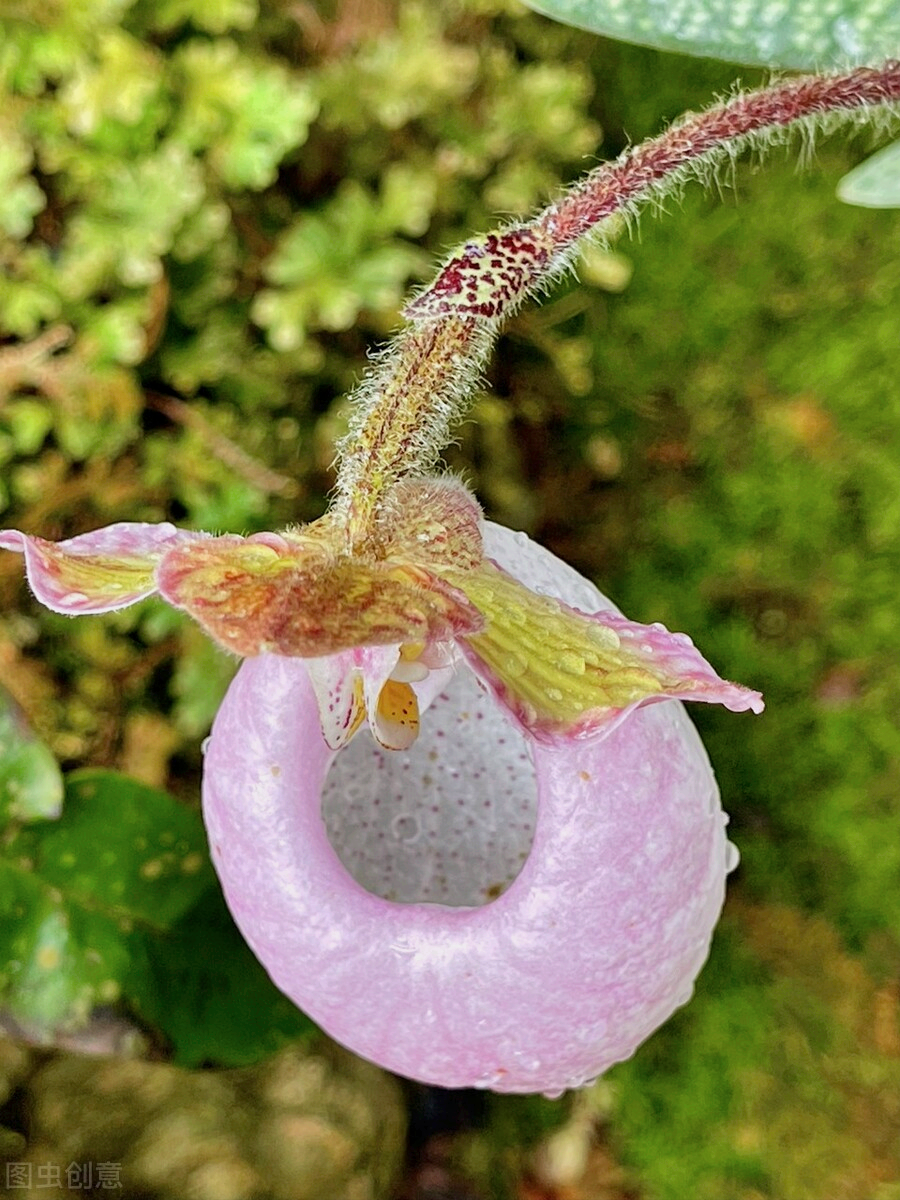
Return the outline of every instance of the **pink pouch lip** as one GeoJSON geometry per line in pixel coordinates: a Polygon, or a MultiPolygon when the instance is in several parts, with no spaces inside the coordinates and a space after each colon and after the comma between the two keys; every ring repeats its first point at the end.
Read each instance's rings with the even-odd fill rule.
{"type": "MultiPolygon", "coordinates": [[[[587,1083],[635,1050],[691,993],[722,905],[728,853],[717,787],[702,744],[679,702],[669,701],[634,710],[605,738],[551,746],[530,742],[538,793],[537,825],[526,865],[501,897],[478,908],[392,902],[368,892],[352,878],[327,838],[320,797],[333,754],[323,742],[310,681],[302,661],[264,656],[244,663],[216,719],[205,765],[204,808],[214,862],[236,922],[277,985],[331,1035],[354,1051],[399,1074],[447,1087],[489,1087],[498,1091],[555,1093],[587,1083]]],[[[498,533],[510,569],[519,553],[535,558],[539,572],[559,561],[507,531],[498,533]]],[[[448,749],[466,770],[492,750],[473,739],[448,749]]],[[[599,593],[561,563],[583,592],[582,606],[599,593]]],[[[462,666],[449,686],[468,686],[485,697],[462,666]]],[[[422,738],[438,719],[438,705],[424,715],[422,738]]]]}

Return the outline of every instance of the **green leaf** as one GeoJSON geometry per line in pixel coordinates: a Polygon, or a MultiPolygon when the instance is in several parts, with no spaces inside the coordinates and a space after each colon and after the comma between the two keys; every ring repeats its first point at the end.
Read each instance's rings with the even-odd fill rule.
{"type": "Polygon", "coordinates": [[[838,184],[837,191],[838,198],[848,204],[873,208],[900,208],[900,142],[895,142],[869,158],[841,179],[838,184]]]}
{"type": "Polygon", "coordinates": [[[147,940],[148,973],[133,998],[138,1011],[145,1020],[161,1029],[172,1043],[175,1061],[188,1067],[209,1063],[231,1066],[249,1065],[274,1052],[288,1041],[313,1033],[317,1027],[275,987],[238,932],[217,886],[209,890],[189,913],[165,935],[147,940]]]}
{"type": "Polygon", "coordinates": [[[896,52],[900,39],[900,9],[895,0],[818,0],[814,3],[796,3],[789,0],[752,0],[738,5],[731,0],[524,0],[529,7],[554,19],[614,38],[665,50],[757,65],[810,69],[878,62],[896,52]]]}
{"type": "Polygon", "coordinates": [[[0,860],[0,998],[6,1011],[36,1040],[51,1040],[55,1030],[61,1027],[71,1028],[85,1023],[95,1005],[115,1001],[121,993],[121,980],[129,973],[128,929],[108,915],[91,911],[66,899],[34,873],[30,859],[14,861],[0,860]]]}
{"type": "Polygon", "coordinates": [[[389,237],[392,226],[414,228],[431,199],[421,190],[412,206],[403,210],[396,190],[404,178],[388,174],[380,196],[354,181],[345,182],[319,213],[300,216],[281,236],[264,268],[266,277],[275,286],[258,293],[251,310],[254,320],[266,330],[271,345],[284,353],[298,348],[310,328],[350,329],[365,308],[382,309],[399,305],[410,277],[427,270],[428,256],[402,239],[389,237]]]}
{"type": "Polygon", "coordinates": [[[258,17],[258,8],[256,0],[156,0],[151,4],[145,5],[145,14],[154,30],[168,32],[187,23],[212,34],[220,34],[232,28],[244,30],[251,28],[258,17]]]}
{"type": "Polygon", "coordinates": [[[5,405],[5,421],[9,428],[13,443],[18,453],[25,456],[35,455],[41,447],[47,434],[52,427],[53,419],[47,405],[37,400],[26,397],[5,405]]]}
{"type": "Polygon", "coordinates": [[[233,924],[210,866],[200,816],[166,794],[113,771],[89,770],[68,776],[62,818],[11,832],[0,858],[0,1004],[33,1038],[51,1041],[56,1031],[84,1025],[95,1006],[123,1000],[170,1039],[177,1060],[189,1066],[210,1061],[227,1065],[250,1064],[315,1027],[275,988],[233,924]]]}
{"type": "Polygon", "coordinates": [[[99,908],[165,930],[193,904],[212,880],[203,828],[198,814],[167,795],[115,771],[85,770],[67,776],[64,819],[40,831],[35,852],[35,866],[40,876],[74,902],[99,908]]]}
{"type": "Polygon", "coordinates": [[[0,822],[15,821],[24,822],[44,818],[54,818],[59,815],[63,797],[63,784],[61,772],[49,749],[30,732],[20,711],[8,694],[0,688],[0,822]]]}
{"type": "Polygon", "coordinates": [[[213,880],[200,817],[169,796],[116,773],[98,770],[80,772],[68,777],[63,815],[59,820],[14,831],[5,843],[0,861],[0,1002],[35,1036],[50,1037],[56,1028],[81,1025],[96,1005],[117,1000],[134,973],[133,956],[142,931],[162,931],[180,918],[213,880]]]}
{"type": "Polygon", "coordinates": [[[33,219],[45,206],[45,195],[28,173],[32,165],[33,155],[31,148],[14,127],[4,119],[0,126],[0,232],[13,239],[23,239],[29,235],[33,226],[33,219]]]}

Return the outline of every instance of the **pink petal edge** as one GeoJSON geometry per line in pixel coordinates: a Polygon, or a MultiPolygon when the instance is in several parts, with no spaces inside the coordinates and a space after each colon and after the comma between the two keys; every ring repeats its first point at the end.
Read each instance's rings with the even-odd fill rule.
{"type": "Polygon", "coordinates": [[[664,695],[650,697],[645,703],[673,698],[681,700],[720,704],[735,713],[749,711],[759,715],[765,707],[761,693],[721,678],[685,633],[671,633],[660,622],[645,626],[614,613],[593,614],[594,619],[616,632],[629,649],[634,650],[650,664],[656,663],[661,673],[672,676],[679,683],[664,695]]]}
{"type": "Polygon", "coordinates": [[[145,558],[149,564],[158,561],[169,548],[182,542],[206,538],[207,534],[179,529],[169,522],[155,523],[120,522],[55,543],[14,530],[0,530],[0,548],[24,554],[26,575],[37,600],[53,611],[67,615],[99,614],[124,608],[156,592],[156,586],[123,591],[112,597],[105,593],[93,597],[61,585],[44,548],[49,546],[55,551],[62,551],[74,558],[90,556],[130,560],[145,558]]]}
{"type": "MultiPolygon", "coordinates": [[[[460,649],[471,669],[511,718],[526,734],[551,745],[562,745],[567,739],[606,738],[634,709],[671,700],[720,704],[734,713],[749,711],[759,715],[765,707],[761,693],[722,678],[702,655],[686,633],[670,633],[660,622],[647,625],[629,620],[599,592],[592,596],[584,590],[594,587],[579,575],[572,581],[573,570],[541,547],[536,548],[553,561],[528,564],[517,561],[518,574],[498,560],[494,564],[541,594],[554,596],[580,615],[612,630],[623,642],[623,650],[632,654],[659,677],[666,677],[668,682],[664,692],[647,696],[621,708],[598,709],[585,713],[581,721],[563,730],[528,721],[510,700],[504,684],[464,639],[459,642],[460,649]]],[[[485,541],[486,549],[496,538],[488,522],[485,541]]],[[[517,540],[512,544],[515,552],[522,543],[517,540]]]]}

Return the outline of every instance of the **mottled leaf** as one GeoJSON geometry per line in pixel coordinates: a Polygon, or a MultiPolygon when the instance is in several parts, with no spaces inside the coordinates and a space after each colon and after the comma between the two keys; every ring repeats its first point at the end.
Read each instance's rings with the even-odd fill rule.
{"type": "Polygon", "coordinates": [[[37,1040],[51,1040],[56,1029],[82,1024],[96,1005],[117,1000],[121,992],[121,980],[129,970],[128,929],[124,922],[68,901],[34,872],[34,863],[28,858],[0,860],[0,1002],[28,1036],[37,1040]]]}
{"type": "Polygon", "coordinates": [[[41,831],[35,855],[36,871],[49,883],[60,889],[68,899],[165,929],[193,904],[212,879],[200,816],[166,794],[112,771],[88,770],[68,776],[63,820],[41,831]]]}
{"type": "Polygon", "coordinates": [[[54,1029],[83,1023],[95,1005],[118,1000],[131,973],[134,929],[142,927],[151,932],[165,929],[189,909],[212,880],[200,818],[169,796],[110,771],[84,771],[68,777],[63,815],[60,820],[20,829],[7,840],[0,863],[0,1002],[35,1037],[51,1037],[54,1029]]]}
{"type": "Polygon", "coordinates": [[[6,692],[0,689],[0,823],[58,817],[63,797],[63,784],[61,772],[49,749],[32,734],[18,708],[6,692]]]}
{"type": "Polygon", "coordinates": [[[900,9],[895,0],[819,0],[815,3],[797,3],[793,0],[754,0],[738,5],[729,0],[525,0],[528,6],[556,20],[612,37],[665,50],[757,65],[812,69],[878,62],[896,52],[900,39],[900,9]]]}

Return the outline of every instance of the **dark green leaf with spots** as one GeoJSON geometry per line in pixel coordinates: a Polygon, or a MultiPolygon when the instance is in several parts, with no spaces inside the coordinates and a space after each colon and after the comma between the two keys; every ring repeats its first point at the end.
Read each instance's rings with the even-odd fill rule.
{"type": "Polygon", "coordinates": [[[114,918],[99,912],[92,912],[70,902],[35,873],[30,859],[0,860],[0,1004],[30,1038],[51,1041],[55,1030],[83,1025],[96,1005],[115,1001],[121,993],[121,982],[129,968],[128,934],[114,918]]]}
{"type": "Polygon", "coordinates": [[[317,1027],[275,987],[238,932],[224,902],[218,886],[206,893],[197,905],[170,931],[147,941],[148,971],[137,984],[133,998],[137,1011],[146,1022],[159,1028],[172,1043],[174,1060],[187,1067],[205,1064],[239,1066],[251,1064],[281,1047],[285,1042],[313,1033],[317,1027]]]}
{"type": "Polygon", "coordinates": [[[88,770],[67,776],[64,818],[35,837],[35,866],[40,876],[74,902],[93,908],[99,907],[125,919],[144,922],[156,928],[165,929],[178,919],[213,881],[202,823],[197,814],[168,795],[113,771],[88,770]]]}
{"type": "Polygon", "coordinates": [[[96,1005],[117,1000],[135,973],[134,950],[142,931],[152,935],[177,921],[196,901],[213,879],[200,818],[169,796],[113,772],[93,771],[76,773],[67,780],[65,806],[60,820],[11,831],[5,842],[0,863],[0,1005],[33,1036],[51,1038],[55,1029],[82,1024],[96,1005]]]}
{"type": "Polygon", "coordinates": [[[27,821],[43,818],[54,818],[59,815],[63,796],[63,784],[61,772],[49,749],[32,734],[16,704],[4,690],[0,688],[0,822],[27,821]]]}

